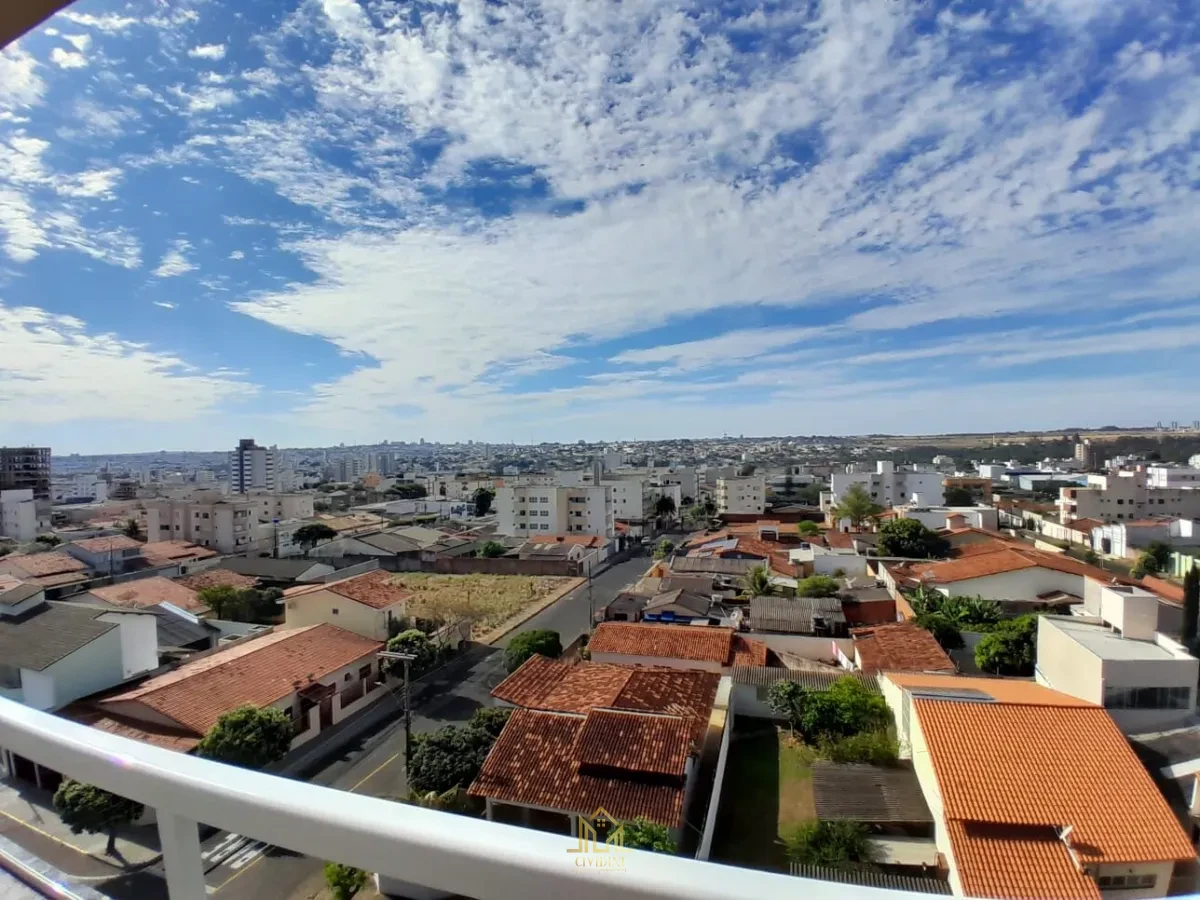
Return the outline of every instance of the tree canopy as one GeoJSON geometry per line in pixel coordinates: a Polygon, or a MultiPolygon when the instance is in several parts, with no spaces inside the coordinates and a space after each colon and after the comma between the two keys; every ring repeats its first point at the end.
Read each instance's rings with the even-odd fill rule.
{"type": "Polygon", "coordinates": [[[434,792],[440,795],[458,788],[467,788],[476,777],[507,718],[508,710],[478,710],[469,722],[462,726],[447,725],[434,732],[415,736],[409,774],[411,788],[423,794],[434,792]]]}
{"type": "Polygon", "coordinates": [[[676,510],[676,504],[672,496],[662,495],[657,498],[655,505],[655,513],[658,518],[669,518],[675,514],[676,510]]]}
{"type": "Polygon", "coordinates": [[[120,827],[131,823],[141,816],[144,805],[91,785],[65,777],[53,795],[53,804],[63,822],[75,833],[108,833],[106,853],[111,856],[115,851],[116,830],[120,827]]]}
{"type": "Polygon", "coordinates": [[[876,549],[879,556],[927,559],[945,557],[949,551],[949,542],[916,519],[896,518],[879,527],[876,549]]]}
{"type": "Polygon", "coordinates": [[[212,613],[215,618],[236,621],[240,619],[247,611],[246,599],[242,591],[230,585],[217,585],[201,589],[198,593],[198,598],[212,613]]]}
{"type": "Polygon", "coordinates": [[[479,556],[486,558],[496,558],[504,556],[507,551],[505,545],[495,541],[489,540],[482,545],[479,551],[479,556]]]}
{"type": "MultiPolygon", "coordinates": [[[[410,664],[410,677],[417,677],[432,668],[437,663],[438,651],[428,636],[421,630],[413,628],[401,632],[389,639],[386,644],[386,649],[391,652],[409,654],[417,657],[410,664]]],[[[403,662],[398,660],[384,660],[388,672],[403,673],[403,662]]]]}
{"type": "Polygon", "coordinates": [[[427,491],[423,485],[409,482],[396,482],[385,491],[386,494],[400,499],[420,499],[426,497],[427,491]]]}
{"type": "Polygon", "coordinates": [[[299,527],[293,534],[293,542],[305,548],[305,552],[314,547],[319,543],[335,539],[338,533],[331,527],[323,523],[313,523],[299,527]]]}
{"type": "Polygon", "coordinates": [[[870,864],[875,858],[875,849],[869,838],[868,830],[862,823],[841,819],[803,822],[783,837],[786,855],[791,863],[839,869],[860,867],[864,864],[870,864]]]}
{"type": "Polygon", "coordinates": [[[624,844],[626,848],[641,849],[670,854],[677,852],[677,845],[670,835],[669,829],[665,826],[652,822],[644,817],[638,816],[631,822],[624,823],[624,844]]]}
{"type": "Polygon", "coordinates": [[[493,501],[495,496],[495,492],[486,488],[480,487],[474,492],[473,501],[475,508],[475,516],[482,517],[487,515],[491,509],[493,501]]]}
{"type": "Polygon", "coordinates": [[[841,587],[837,579],[824,575],[813,575],[797,581],[796,596],[813,598],[830,597],[835,596],[841,587]]]}
{"type": "Polygon", "coordinates": [[[324,874],[326,881],[335,900],[349,900],[365,886],[369,879],[369,874],[363,870],[336,862],[327,862],[324,867],[324,874]]]}
{"type": "Polygon", "coordinates": [[[136,518],[130,518],[125,521],[121,528],[122,534],[134,540],[144,540],[145,536],[142,527],[136,518]]]}
{"type": "Polygon", "coordinates": [[[1004,675],[1028,676],[1033,674],[1036,654],[1037,616],[1025,615],[1012,619],[1002,621],[980,641],[975,650],[975,660],[979,668],[991,674],[1004,675]]]}
{"type": "Polygon", "coordinates": [[[768,689],[767,701],[772,711],[786,719],[791,727],[810,743],[816,743],[822,740],[834,740],[886,727],[890,719],[887,704],[880,695],[871,693],[857,678],[841,677],[825,691],[809,690],[793,682],[782,680],[777,682],[768,689]]]}
{"type": "Polygon", "coordinates": [[[947,651],[962,648],[964,644],[959,626],[943,612],[928,612],[917,615],[914,620],[915,624],[929,631],[942,648],[947,651]]]}
{"type": "Polygon", "coordinates": [[[261,769],[281,759],[288,753],[295,731],[292,719],[282,710],[270,707],[259,708],[247,705],[222,714],[197,747],[197,755],[221,762],[246,768],[261,769]]]}
{"type": "Polygon", "coordinates": [[[667,538],[663,538],[658,544],[654,554],[654,559],[662,559],[671,554],[675,548],[675,543],[667,538]]]}
{"type": "Polygon", "coordinates": [[[957,507],[974,506],[974,498],[970,490],[966,488],[957,486],[952,486],[944,489],[943,501],[946,506],[957,507]]]}
{"type": "Polygon", "coordinates": [[[797,533],[802,537],[811,537],[820,534],[820,528],[818,524],[810,520],[803,520],[797,523],[797,533]]]}
{"type": "Polygon", "coordinates": [[[741,580],[742,590],[746,596],[764,596],[774,594],[774,586],[771,582],[769,570],[766,565],[756,565],[746,571],[741,580]]]}
{"type": "Polygon", "coordinates": [[[538,654],[552,658],[558,658],[563,651],[559,633],[549,629],[537,629],[523,632],[513,637],[505,651],[505,661],[507,672],[513,672],[532,656],[538,654]]]}
{"type": "Polygon", "coordinates": [[[882,508],[874,502],[865,488],[860,484],[853,484],[843,493],[842,497],[831,510],[835,520],[848,519],[855,530],[859,529],[865,521],[882,512],[882,508]]]}

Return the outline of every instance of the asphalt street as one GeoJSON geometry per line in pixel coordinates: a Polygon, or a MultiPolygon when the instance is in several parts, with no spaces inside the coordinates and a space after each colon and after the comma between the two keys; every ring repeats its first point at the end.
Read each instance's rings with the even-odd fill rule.
{"type": "MultiPolygon", "coordinates": [[[[208,894],[219,894],[220,900],[258,900],[291,897],[303,885],[318,877],[324,861],[268,846],[248,836],[218,832],[202,842],[208,894]]],[[[468,720],[476,709],[491,704],[490,690],[505,677],[502,649],[508,644],[508,636],[489,646],[476,646],[425,680],[414,694],[413,733],[423,733],[468,720]]],[[[391,705],[395,712],[370,733],[344,747],[305,780],[339,789],[386,798],[405,798],[402,703],[398,696],[387,696],[377,702],[391,705]]],[[[590,591],[585,584],[532,617],[509,635],[533,628],[547,628],[559,631],[564,646],[588,630],[590,609],[598,609],[644,573],[650,560],[645,555],[616,564],[593,578],[590,591]]],[[[92,886],[108,895],[123,900],[165,900],[167,893],[161,865],[92,886]]]]}

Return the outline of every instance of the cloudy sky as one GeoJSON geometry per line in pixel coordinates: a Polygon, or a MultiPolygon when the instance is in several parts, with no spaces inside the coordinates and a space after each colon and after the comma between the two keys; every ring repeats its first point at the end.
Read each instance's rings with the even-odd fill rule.
{"type": "Polygon", "coordinates": [[[81,0],[0,54],[0,443],[46,443],[63,452],[229,447],[240,435],[289,446],[393,439],[518,441],[789,433],[916,432],[1128,424],[1200,418],[1200,11],[1195,0],[1003,0],[994,4],[927,0],[752,0],[743,4],[646,0],[183,2],[81,0]]]}

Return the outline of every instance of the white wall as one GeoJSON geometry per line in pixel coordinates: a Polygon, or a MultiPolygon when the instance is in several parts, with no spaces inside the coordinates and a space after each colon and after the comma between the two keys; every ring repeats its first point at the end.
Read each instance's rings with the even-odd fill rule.
{"type": "Polygon", "coordinates": [[[949,588],[952,594],[974,595],[979,594],[985,598],[994,600],[1033,601],[1040,594],[1051,591],[1062,591],[1079,596],[1083,596],[1085,576],[1035,567],[960,581],[939,588],[949,588]]]}
{"type": "Polygon", "coordinates": [[[100,621],[117,623],[120,634],[123,678],[129,678],[137,674],[158,668],[157,616],[153,614],[112,613],[99,616],[100,621]]]}
{"type": "MultiPolygon", "coordinates": [[[[40,674],[53,680],[52,704],[48,707],[38,706],[44,709],[61,707],[80,697],[112,687],[125,680],[122,649],[122,630],[118,627],[96,638],[43,670],[40,674]]],[[[26,690],[27,704],[30,693],[26,690]]]]}
{"type": "Polygon", "coordinates": [[[717,695],[713,710],[713,716],[721,716],[723,727],[714,780],[705,823],[696,857],[701,860],[707,860],[710,854],[722,793],[721,795],[735,713],[733,701],[733,686],[728,678],[723,678],[718,687],[717,695]]]}
{"type": "Polygon", "coordinates": [[[51,710],[57,707],[55,681],[53,675],[46,671],[36,671],[28,669],[20,669],[21,683],[21,693],[17,698],[26,705],[39,710],[51,710]]]}
{"type": "Polygon", "coordinates": [[[34,498],[32,489],[0,490],[0,535],[22,542],[33,541],[39,532],[39,519],[37,513],[37,502],[34,498]]]}
{"type": "Polygon", "coordinates": [[[836,658],[834,644],[848,656],[853,657],[854,643],[851,638],[835,638],[804,635],[774,634],[755,632],[745,636],[763,642],[771,649],[778,652],[787,652],[806,659],[819,660],[830,660],[836,658]]]}
{"type": "Polygon", "coordinates": [[[1102,660],[1090,652],[1069,635],[1055,625],[1053,617],[1041,616],[1038,620],[1035,665],[1035,678],[1038,683],[1061,692],[1098,705],[1103,705],[1104,684],[1102,660]]]}

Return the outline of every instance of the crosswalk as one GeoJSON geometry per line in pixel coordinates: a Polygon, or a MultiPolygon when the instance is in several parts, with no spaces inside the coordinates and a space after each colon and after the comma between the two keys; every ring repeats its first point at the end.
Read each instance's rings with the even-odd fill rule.
{"type": "Polygon", "coordinates": [[[224,865],[231,870],[237,871],[250,863],[267,849],[267,845],[262,842],[233,833],[225,835],[216,845],[202,852],[201,856],[205,863],[206,872],[224,865]]]}

